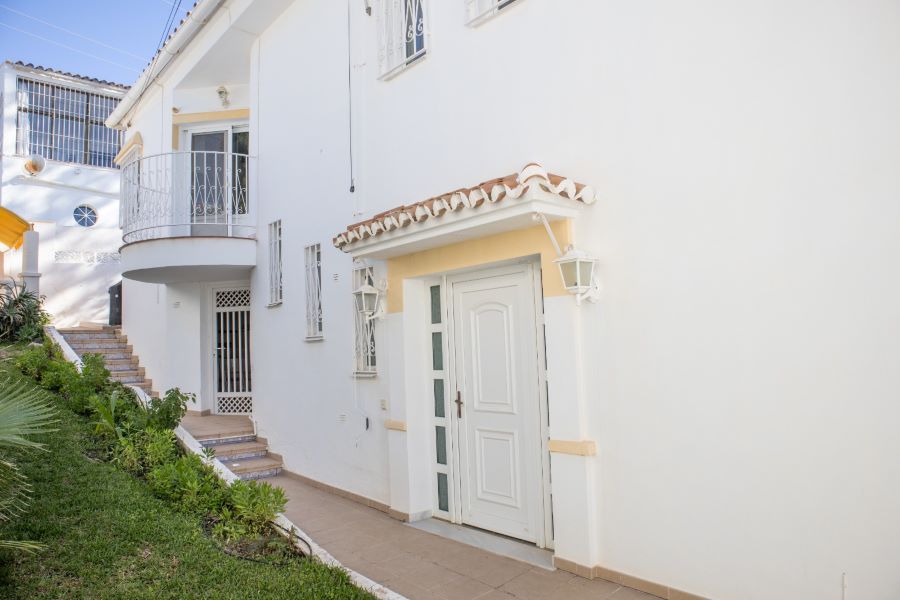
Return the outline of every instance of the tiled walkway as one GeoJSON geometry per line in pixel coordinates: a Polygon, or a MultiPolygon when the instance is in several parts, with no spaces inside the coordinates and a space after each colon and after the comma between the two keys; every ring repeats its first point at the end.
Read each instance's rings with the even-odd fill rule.
{"type": "Polygon", "coordinates": [[[344,565],[413,600],[439,599],[444,600],[589,600],[658,600],[656,597],[602,580],[589,581],[562,571],[550,571],[437,536],[406,525],[377,510],[313,487],[293,477],[282,475],[267,480],[284,488],[289,500],[285,515],[344,565]]]}

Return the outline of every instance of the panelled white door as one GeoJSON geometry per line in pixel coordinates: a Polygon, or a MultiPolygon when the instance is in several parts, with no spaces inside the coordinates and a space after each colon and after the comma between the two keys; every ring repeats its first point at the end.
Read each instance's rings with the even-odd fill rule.
{"type": "Polygon", "coordinates": [[[449,404],[456,444],[454,448],[458,486],[459,518],[463,523],[544,545],[544,485],[541,434],[541,404],[534,278],[531,264],[448,277],[455,387],[449,404]]]}
{"type": "Polygon", "coordinates": [[[215,413],[220,414],[252,414],[252,381],[250,355],[250,288],[238,288],[236,289],[222,289],[214,291],[214,320],[213,327],[215,390],[215,413]]]}

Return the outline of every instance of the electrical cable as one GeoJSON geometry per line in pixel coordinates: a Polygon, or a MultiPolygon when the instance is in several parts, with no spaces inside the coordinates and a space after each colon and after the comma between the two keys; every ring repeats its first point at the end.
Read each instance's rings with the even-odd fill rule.
{"type": "Polygon", "coordinates": [[[45,42],[59,46],[70,51],[78,53],[86,56],[136,73],[140,73],[140,70],[107,59],[84,51],[40,35],[15,27],[0,21],[0,26],[35,38],[45,42]]]}
{"type": "Polygon", "coordinates": [[[0,8],[52,28],[56,29],[65,33],[85,40],[95,44],[131,57],[143,62],[145,57],[138,55],[95,39],[44,20],[27,13],[14,9],[4,4],[0,4],[0,8]]]}

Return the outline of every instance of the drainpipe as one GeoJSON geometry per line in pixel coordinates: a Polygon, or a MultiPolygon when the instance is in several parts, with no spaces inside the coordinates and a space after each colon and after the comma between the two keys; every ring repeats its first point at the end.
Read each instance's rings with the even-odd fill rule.
{"type": "Polygon", "coordinates": [[[40,295],[39,284],[40,277],[38,257],[39,257],[39,233],[33,229],[23,233],[24,239],[22,249],[22,270],[20,276],[22,279],[26,290],[32,292],[38,296],[40,295]]]}

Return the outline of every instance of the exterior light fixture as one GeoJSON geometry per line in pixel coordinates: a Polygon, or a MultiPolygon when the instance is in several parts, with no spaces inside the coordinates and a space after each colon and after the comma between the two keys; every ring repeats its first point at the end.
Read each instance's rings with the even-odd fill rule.
{"type": "Polygon", "coordinates": [[[599,260],[576,248],[572,244],[567,247],[564,255],[561,251],[559,245],[547,219],[541,212],[534,212],[533,219],[543,224],[558,257],[554,262],[558,265],[565,289],[576,297],[576,305],[580,306],[581,302],[586,299],[593,303],[599,302],[600,294],[600,284],[595,268],[599,260]]]}
{"type": "Polygon", "coordinates": [[[384,317],[384,311],[383,294],[386,289],[386,285],[383,285],[378,288],[369,284],[364,284],[353,292],[356,308],[359,313],[365,316],[366,320],[379,319],[384,317]]]}
{"type": "Polygon", "coordinates": [[[579,306],[582,300],[587,299],[592,302],[598,302],[600,287],[595,268],[598,260],[577,249],[570,245],[564,254],[554,261],[558,265],[564,286],[569,293],[574,295],[579,306]]]}
{"type": "Polygon", "coordinates": [[[31,154],[26,160],[23,166],[26,173],[30,176],[34,176],[43,171],[46,165],[45,159],[40,154],[31,154]]]}
{"type": "Polygon", "coordinates": [[[222,106],[227,108],[230,104],[229,96],[229,92],[227,88],[223,85],[216,89],[216,91],[219,98],[221,102],[222,106]]]}

